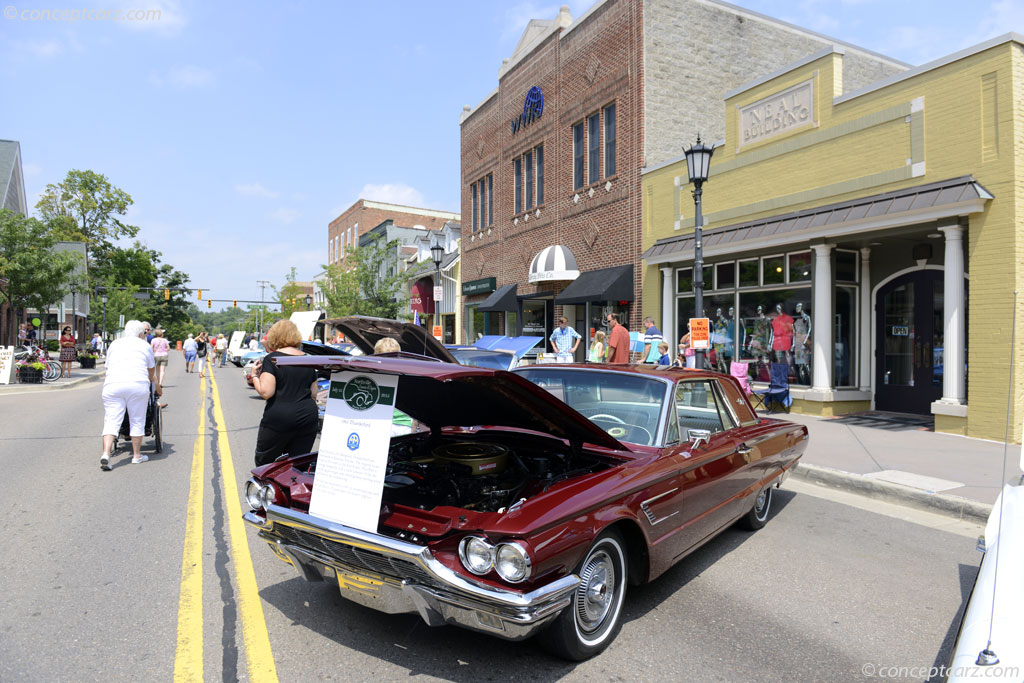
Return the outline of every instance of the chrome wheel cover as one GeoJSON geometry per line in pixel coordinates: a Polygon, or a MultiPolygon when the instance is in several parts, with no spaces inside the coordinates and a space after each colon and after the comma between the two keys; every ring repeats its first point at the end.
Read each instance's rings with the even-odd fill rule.
{"type": "Polygon", "coordinates": [[[581,573],[581,581],[575,593],[575,608],[577,620],[581,631],[592,634],[602,626],[616,599],[616,574],[614,562],[607,551],[600,549],[589,557],[581,573]]]}
{"type": "Polygon", "coordinates": [[[758,493],[755,500],[754,513],[758,519],[764,519],[767,514],[768,508],[770,504],[771,492],[770,487],[766,487],[758,493]]]}

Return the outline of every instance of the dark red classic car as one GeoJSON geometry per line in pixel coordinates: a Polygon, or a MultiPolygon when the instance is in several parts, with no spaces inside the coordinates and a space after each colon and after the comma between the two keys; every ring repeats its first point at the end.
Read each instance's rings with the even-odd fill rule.
{"type": "Polygon", "coordinates": [[[279,557],[310,581],[336,581],[343,597],[387,613],[416,612],[431,626],[452,624],[515,641],[537,634],[549,651],[577,661],[600,653],[616,636],[627,586],[652,580],[734,522],[755,530],[768,521],[773,487],[779,485],[805,450],[806,427],[756,415],[735,379],[714,373],[649,366],[535,365],[509,372],[398,358],[294,358],[278,362],[399,376],[395,407],[417,420],[413,433],[391,439],[378,526],[375,534],[311,516],[308,511],[316,473],[317,453],[287,458],[253,470],[245,495],[252,509],[244,516],[279,557]]]}

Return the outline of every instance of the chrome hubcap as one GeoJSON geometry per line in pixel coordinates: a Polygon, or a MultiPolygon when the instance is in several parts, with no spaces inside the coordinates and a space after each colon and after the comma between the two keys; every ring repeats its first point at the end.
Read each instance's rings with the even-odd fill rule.
{"type": "Polygon", "coordinates": [[[770,499],[770,488],[765,488],[759,492],[755,500],[755,515],[760,519],[764,517],[767,512],[768,502],[770,499]]]}
{"type": "Polygon", "coordinates": [[[615,568],[611,558],[607,552],[600,550],[589,558],[581,574],[581,583],[576,594],[576,612],[581,629],[588,633],[597,630],[602,624],[614,602],[615,568]]]}

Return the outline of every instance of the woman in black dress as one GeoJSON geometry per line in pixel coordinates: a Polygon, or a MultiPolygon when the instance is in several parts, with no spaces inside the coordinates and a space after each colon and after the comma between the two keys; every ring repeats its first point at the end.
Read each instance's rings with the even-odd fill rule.
{"type": "Polygon", "coordinates": [[[318,388],[316,371],[312,367],[289,366],[277,366],[273,359],[278,357],[306,355],[301,350],[302,337],[294,323],[288,320],[280,320],[271,327],[267,334],[265,345],[270,352],[254,366],[252,375],[254,388],[267,401],[257,437],[255,460],[257,466],[271,463],[283,454],[299,455],[310,452],[316,437],[318,424],[318,412],[315,400],[318,388]]]}

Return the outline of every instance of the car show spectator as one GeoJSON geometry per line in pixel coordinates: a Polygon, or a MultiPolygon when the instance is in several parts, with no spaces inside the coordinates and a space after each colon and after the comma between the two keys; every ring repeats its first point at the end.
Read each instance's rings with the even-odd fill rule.
{"type": "Polygon", "coordinates": [[[257,466],[272,462],[282,454],[301,454],[311,451],[316,437],[318,425],[318,412],[316,401],[318,390],[317,373],[312,367],[292,366],[278,366],[274,360],[281,357],[306,355],[301,349],[302,337],[295,324],[289,320],[279,320],[268,330],[266,344],[269,353],[262,359],[257,361],[252,371],[253,387],[267,401],[259,427],[254,458],[257,466]]]}
{"type": "Polygon", "coordinates": [[[145,326],[140,320],[130,320],[126,323],[123,337],[112,342],[108,350],[106,362],[106,372],[102,394],[104,417],[102,436],[103,448],[100,461],[101,469],[110,471],[110,454],[114,440],[120,430],[126,410],[128,415],[133,456],[131,462],[136,464],[148,461],[148,456],[141,455],[141,442],[144,434],[149,396],[149,382],[155,382],[154,389],[157,395],[162,394],[161,384],[155,381],[155,363],[152,347],[145,342],[145,326]]]}
{"type": "Polygon", "coordinates": [[[607,315],[607,322],[610,329],[610,333],[608,338],[606,355],[608,363],[615,364],[628,364],[629,360],[630,341],[629,334],[624,325],[619,322],[617,313],[612,312],[607,315]]]}
{"type": "Polygon", "coordinates": [[[151,342],[155,361],[157,383],[162,385],[168,362],[170,346],[168,342],[164,337],[164,330],[158,327],[154,332],[154,336],[151,342]]]}
{"type": "Polygon", "coordinates": [[[59,340],[60,352],[59,358],[61,365],[61,378],[71,378],[71,367],[77,356],[75,345],[76,341],[74,337],[70,326],[65,326],[62,330],[59,340]]]}
{"type": "Polygon", "coordinates": [[[605,345],[605,340],[606,336],[604,331],[598,330],[595,334],[594,339],[590,346],[588,360],[594,363],[600,363],[604,361],[605,345]]]}
{"type": "Polygon", "coordinates": [[[192,334],[190,333],[184,343],[182,348],[185,361],[185,370],[188,374],[193,372],[197,354],[197,344],[192,334]]]}
{"type": "Polygon", "coordinates": [[[568,325],[568,319],[563,315],[559,320],[559,325],[550,336],[549,340],[559,362],[570,362],[581,341],[582,337],[575,329],[568,325]]]}
{"type": "Polygon", "coordinates": [[[643,339],[644,343],[643,357],[641,362],[648,363],[660,363],[660,354],[657,350],[664,338],[661,332],[656,326],[653,317],[647,316],[643,321],[645,331],[643,339]]]}

